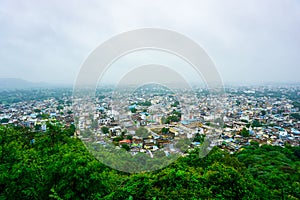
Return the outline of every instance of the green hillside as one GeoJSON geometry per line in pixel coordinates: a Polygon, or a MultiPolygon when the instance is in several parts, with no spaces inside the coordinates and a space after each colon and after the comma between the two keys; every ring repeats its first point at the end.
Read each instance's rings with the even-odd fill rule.
{"type": "Polygon", "coordinates": [[[129,174],[117,171],[106,166],[96,160],[87,150],[79,139],[71,138],[72,130],[53,126],[45,133],[33,132],[23,128],[0,126],[0,199],[300,199],[300,147],[284,146],[286,147],[260,146],[254,142],[237,153],[232,155],[216,147],[205,158],[200,158],[197,149],[188,156],[179,159],[167,167],[157,171],[149,173],[129,174]]]}

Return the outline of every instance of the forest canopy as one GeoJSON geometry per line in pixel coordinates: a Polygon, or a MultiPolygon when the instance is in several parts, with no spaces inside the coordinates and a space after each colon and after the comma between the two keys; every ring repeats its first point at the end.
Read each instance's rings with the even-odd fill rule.
{"type": "Polygon", "coordinates": [[[65,128],[59,125],[49,125],[47,132],[33,132],[25,128],[0,126],[0,199],[217,199],[300,199],[300,148],[287,145],[283,148],[275,146],[262,145],[261,147],[256,143],[243,147],[241,151],[231,154],[216,147],[204,158],[199,158],[199,149],[196,149],[187,156],[180,158],[170,165],[162,169],[153,172],[130,174],[111,169],[94,158],[86,149],[81,140],[73,137],[74,129],[65,128]]]}

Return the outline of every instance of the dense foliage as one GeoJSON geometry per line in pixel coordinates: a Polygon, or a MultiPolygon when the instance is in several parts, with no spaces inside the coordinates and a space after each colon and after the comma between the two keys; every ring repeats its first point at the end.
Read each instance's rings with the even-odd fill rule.
{"type": "Polygon", "coordinates": [[[287,146],[283,148],[264,145],[260,147],[256,142],[252,143],[236,154],[231,155],[216,147],[205,158],[199,158],[199,153],[197,149],[188,155],[179,159],[167,167],[151,173],[128,174],[114,170],[98,162],[86,149],[80,140],[70,137],[74,130],[67,129],[56,126],[50,126],[46,132],[32,132],[23,128],[1,126],[0,131],[0,199],[300,199],[300,148],[287,146]]]}

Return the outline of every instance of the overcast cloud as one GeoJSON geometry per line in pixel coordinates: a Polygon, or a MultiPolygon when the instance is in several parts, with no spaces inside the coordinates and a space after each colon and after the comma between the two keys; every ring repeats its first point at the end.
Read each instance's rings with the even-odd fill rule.
{"type": "Polygon", "coordinates": [[[231,82],[299,82],[300,68],[300,0],[254,0],[244,1],[234,0],[184,1],[164,0],[148,1],[144,0],[94,1],[76,1],[72,0],[33,1],[1,0],[0,9],[0,78],[7,77],[20,78],[31,81],[40,81],[54,83],[73,83],[82,64],[92,50],[109,38],[122,32],[147,27],[170,29],[188,36],[202,46],[214,61],[224,81],[231,82]]]}

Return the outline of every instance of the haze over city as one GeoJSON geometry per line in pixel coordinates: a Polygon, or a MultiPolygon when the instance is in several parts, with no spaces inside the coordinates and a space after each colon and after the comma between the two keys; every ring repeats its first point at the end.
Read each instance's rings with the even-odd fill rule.
{"type": "MultiPolygon", "coordinates": [[[[202,46],[214,62],[224,82],[245,83],[290,82],[299,82],[300,44],[299,36],[300,28],[300,2],[296,0],[284,1],[230,1],[182,1],[129,1],[125,2],[117,1],[88,1],[53,1],[49,2],[29,1],[9,1],[3,0],[0,6],[0,23],[1,29],[0,36],[0,78],[15,78],[27,80],[33,82],[43,82],[61,84],[73,84],[83,62],[98,45],[116,35],[131,30],[148,27],[167,29],[172,30],[187,36],[202,46]]],[[[135,63],[147,64],[147,58],[151,60],[155,55],[145,51],[143,55],[122,58],[112,71],[113,75],[125,66],[131,66],[135,63]]],[[[178,68],[185,69],[179,62],[175,62],[161,55],[160,60],[164,59],[178,68]]]]}

